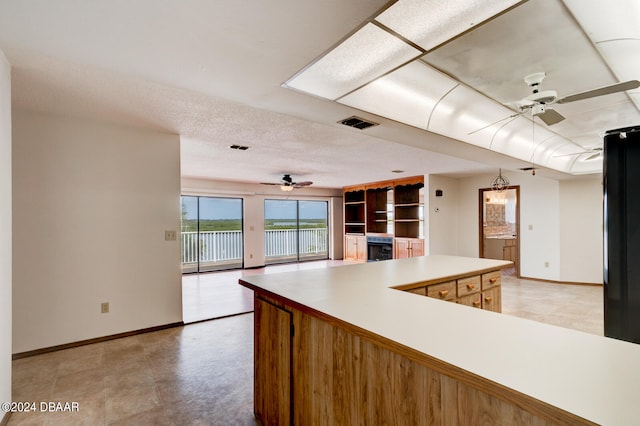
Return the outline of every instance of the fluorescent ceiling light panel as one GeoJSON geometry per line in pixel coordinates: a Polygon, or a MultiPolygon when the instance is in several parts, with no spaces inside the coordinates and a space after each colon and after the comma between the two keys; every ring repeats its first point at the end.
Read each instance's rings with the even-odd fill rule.
{"type": "Polygon", "coordinates": [[[429,0],[400,0],[376,17],[377,21],[428,51],[494,16],[520,2],[520,0],[429,0]]]}
{"type": "MultiPolygon", "coordinates": [[[[600,43],[597,45],[605,60],[609,64],[620,81],[636,80],[640,80],[640,53],[640,36],[636,39],[632,40],[630,39],[616,40],[600,43]],[[635,58],[633,54],[629,52],[635,52],[635,58]]],[[[639,100],[640,88],[627,92],[636,96],[631,96],[631,98],[638,109],[640,110],[640,104],[639,100]]]]}
{"type": "Polygon", "coordinates": [[[420,56],[422,52],[372,23],[368,23],[354,34],[317,61],[286,82],[286,86],[329,99],[334,100],[400,66],[420,56]]]}
{"type": "Polygon", "coordinates": [[[415,61],[389,74],[384,76],[339,100],[341,103],[420,128],[426,129],[429,116],[432,110],[439,100],[459,83],[419,61],[415,61]]]}
{"type": "MultiPolygon", "coordinates": [[[[635,80],[640,79],[640,61],[629,52],[638,52],[640,48],[640,2],[636,0],[616,0],[614,7],[609,2],[598,0],[564,0],[564,2],[589,37],[600,51],[603,57],[620,81],[635,80]]],[[[640,110],[640,101],[637,88],[631,97],[636,107],[640,110]]]]}
{"type": "Polygon", "coordinates": [[[485,148],[489,148],[493,136],[497,130],[510,121],[509,117],[515,114],[515,112],[489,99],[467,86],[459,85],[440,101],[431,115],[428,130],[485,148]],[[489,123],[494,123],[493,125],[486,127],[489,123]]]}
{"type": "Polygon", "coordinates": [[[640,39],[640,3],[636,0],[616,0],[613,4],[602,0],[562,0],[566,5],[584,30],[594,43],[610,40],[629,39],[640,39]]]}

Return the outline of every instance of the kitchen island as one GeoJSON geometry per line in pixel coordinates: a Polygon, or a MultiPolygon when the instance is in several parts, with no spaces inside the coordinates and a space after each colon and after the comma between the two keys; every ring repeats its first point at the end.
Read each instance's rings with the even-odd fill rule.
{"type": "Polygon", "coordinates": [[[637,421],[635,403],[640,387],[640,346],[413,294],[408,290],[496,272],[512,263],[506,261],[445,256],[427,256],[322,269],[243,277],[239,283],[255,291],[255,385],[254,408],[257,418],[264,424],[632,424],[637,421]]]}

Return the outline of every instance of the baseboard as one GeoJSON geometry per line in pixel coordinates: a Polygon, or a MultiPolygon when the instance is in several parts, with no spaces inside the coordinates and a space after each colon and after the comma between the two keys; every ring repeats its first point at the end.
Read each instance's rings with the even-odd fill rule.
{"type": "Polygon", "coordinates": [[[0,421],[0,426],[4,426],[8,425],[8,423],[12,413],[10,412],[6,412],[0,421]]]}
{"type": "Polygon", "coordinates": [[[264,268],[268,265],[263,265],[261,266],[252,266],[241,268],[242,269],[248,270],[264,268]]]}
{"type": "Polygon", "coordinates": [[[528,280],[535,281],[550,283],[557,284],[574,285],[597,286],[603,286],[603,284],[601,283],[591,283],[581,282],[565,281],[547,280],[549,279],[534,278],[522,276],[518,277],[516,277],[516,278],[528,280]]]}
{"type": "MultiPolygon", "coordinates": [[[[91,344],[103,342],[120,338],[136,335],[148,333],[181,326],[185,326],[183,321],[136,330],[95,338],[55,346],[18,353],[12,355],[13,360],[34,356],[61,350],[68,349],[91,344]]],[[[4,426],[4,423],[0,423],[0,426],[4,426]]]]}

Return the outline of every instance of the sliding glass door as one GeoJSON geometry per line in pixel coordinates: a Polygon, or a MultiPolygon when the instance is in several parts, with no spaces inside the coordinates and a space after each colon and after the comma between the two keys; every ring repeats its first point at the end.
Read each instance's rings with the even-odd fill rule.
{"type": "Polygon", "coordinates": [[[328,259],[328,203],[324,201],[272,200],[265,200],[265,263],[269,264],[295,261],[328,259]]]}
{"type": "Polygon", "coordinates": [[[204,272],[242,267],[243,251],[243,230],[242,199],[209,197],[182,196],[182,261],[183,273],[196,272],[204,272]]]}

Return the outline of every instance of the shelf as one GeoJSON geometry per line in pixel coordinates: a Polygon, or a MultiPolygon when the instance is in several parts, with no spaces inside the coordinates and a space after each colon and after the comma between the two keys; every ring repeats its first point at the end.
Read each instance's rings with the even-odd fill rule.
{"type": "Polygon", "coordinates": [[[366,233],[388,233],[400,237],[417,237],[421,235],[424,221],[420,219],[422,212],[422,205],[420,201],[423,196],[420,188],[424,188],[424,176],[415,176],[391,181],[384,181],[346,187],[343,190],[344,214],[344,229],[345,235],[366,235],[366,233]]]}

